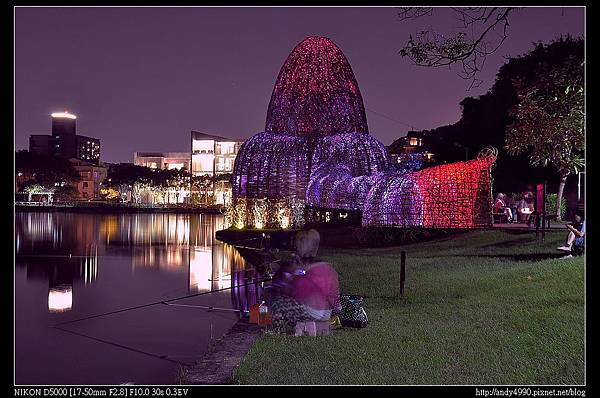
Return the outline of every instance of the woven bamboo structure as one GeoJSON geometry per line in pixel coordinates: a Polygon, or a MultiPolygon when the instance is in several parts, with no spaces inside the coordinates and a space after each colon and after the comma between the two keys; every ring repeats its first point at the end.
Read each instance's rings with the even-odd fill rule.
{"type": "MultiPolygon", "coordinates": [[[[296,46],[283,65],[276,82],[268,108],[264,132],[256,134],[243,144],[235,161],[233,177],[233,207],[238,209],[230,214],[239,221],[230,223],[240,226],[264,225],[260,218],[252,215],[260,212],[264,202],[267,215],[266,227],[277,227],[280,218],[271,216],[276,213],[282,213],[281,207],[292,201],[299,207],[301,202],[306,203],[308,186],[314,172],[326,164],[344,164],[352,177],[372,174],[386,169],[389,164],[389,156],[383,144],[369,135],[363,100],[351,67],[341,50],[329,39],[322,37],[308,37],[296,46]],[[241,222],[241,216],[233,216],[235,212],[246,212],[245,221],[241,222]]],[[[303,220],[294,216],[299,211],[293,211],[290,226],[300,226],[303,220]]],[[[320,185],[313,184],[313,193],[320,192],[320,185]]],[[[338,204],[343,209],[349,202],[345,199],[338,204]]]]}
{"type": "Polygon", "coordinates": [[[362,225],[445,228],[470,228],[491,224],[491,167],[498,153],[492,148],[481,152],[477,160],[433,167],[414,172],[413,164],[402,169],[394,168],[384,145],[369,134],[363,100],[351,67],[341,50],[329,39],[321,37],[308,37],[296,46],[283,65],[277,78],[268,108],[264,132],[257,133],[242,145],[235,162],[233,177],[233,204],[227,210],[227,223],[238,228],[290,228],[303,226],[306,207],[362,211],[362,225]]]}
{"type": "Polygon", "coordinates": [[[365,226],[390,226],[438,228],[473,228],[491,225],[492,204],[491,183],[491,168],[496,159],[497,151],[492,148],[487,148],[480,152],[478,159],[432,167],[408,174],[395,173],[379,178],[369,191],[365,201],[362,223],[365,226]]]}

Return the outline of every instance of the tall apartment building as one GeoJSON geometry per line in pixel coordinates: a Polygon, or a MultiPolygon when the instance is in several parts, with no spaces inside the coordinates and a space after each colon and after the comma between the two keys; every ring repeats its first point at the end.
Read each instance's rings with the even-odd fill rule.
{"type": "Polygon", "coordinates": [[[76,115],[66,112],[51,113],[52,123],[52,128],[51,135],[30,135],[29,146],[29,151],[41,154],[60,156],[69,159],[77,159],[95,164],[99,164],[100,158],[100,140],[95,138],[79,135],[76,134],[76,115]]]}

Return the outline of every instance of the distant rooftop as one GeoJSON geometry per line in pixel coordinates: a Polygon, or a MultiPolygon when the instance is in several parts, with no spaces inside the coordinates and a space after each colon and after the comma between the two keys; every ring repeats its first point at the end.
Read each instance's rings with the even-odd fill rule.
{"type": "Polygon", "coordinates": [[[188,157],[190,156],[190,152],[142,152],[136,151],[135,153],[134,151],[134,156],[141,157],[163,157],[167,158],[172,157],[172,158],[183,157],[188,157]]]}
{"type": "Polygon", "coordinates": [[[68,111],[63,111],[65,112],[56,112],[51,114],[51,117],[54,118],[63,118],[76,119],[76,116],[73,114],[68,113],[68,111]]]}
{"type": "Polygon", "coordinates": [[[245,141],[245,139],[233,138],[229,138],[201,132],[193,130],[191,131],[193,138],[198,139],[211,139],[217,141],[234,142],[238,142],[245,141]]]}

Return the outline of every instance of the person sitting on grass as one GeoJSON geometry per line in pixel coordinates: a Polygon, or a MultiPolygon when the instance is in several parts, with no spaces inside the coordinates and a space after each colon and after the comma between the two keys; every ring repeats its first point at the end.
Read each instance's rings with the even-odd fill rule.
{"type": "Polygon", "coordinates": [[[565,224],[570,231],[568,235],[566,240],[566,244],[557,248],[558,250],[572,253],[570,254],[575,256],[583,254],[585,243],[585,222],[583,214],[577,213],[574,218],[573,224],[565,224]]]}
{"type": "Polygon", "coordinates": [[[271,300],[272,326],[273,332],[288,334],[293,333],[297,322],[314,321],[329,321],[333,308],[340,309],[339,298],[339,284],[337,274],[330,264],[316,259],[316,254],[319,246],[320,236],[316,230],[312,230],[298,232],[295,239],[296,253],[291,263],[284,265],[286,268],[281,277],[279,293],[271,300]]]}

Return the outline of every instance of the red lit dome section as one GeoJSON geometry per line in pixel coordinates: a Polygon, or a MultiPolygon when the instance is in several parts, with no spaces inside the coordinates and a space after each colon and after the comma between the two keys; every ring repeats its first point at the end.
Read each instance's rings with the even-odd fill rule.
{"type": "Polygon", "coordinates": [[[265,131],[269,133],[278,133],[297,134],[309,137],[320,137],[340,133],[368,133],[368,129],[363,100],[351,66],[342,52],[330,39],[322,37],[308,37],[298,44],[288,57],[281,69],[274,88],[267,112],[265,131]]]}

